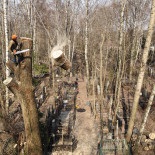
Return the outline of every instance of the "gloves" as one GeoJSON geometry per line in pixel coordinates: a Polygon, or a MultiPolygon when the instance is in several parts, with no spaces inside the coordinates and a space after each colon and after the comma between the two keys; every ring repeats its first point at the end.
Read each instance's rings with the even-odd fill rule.
{"type": "Polygon", "coordinates": [[[13,50],[13,54],[15,55],[16,54],[16,50],[13,50]]]}

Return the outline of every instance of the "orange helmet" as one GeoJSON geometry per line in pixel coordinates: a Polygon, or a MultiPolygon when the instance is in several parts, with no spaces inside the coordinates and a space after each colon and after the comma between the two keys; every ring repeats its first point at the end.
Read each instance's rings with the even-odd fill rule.
{"type": "Polygon", "coordinates": [[[17,38],[17,36],[16,35],[12,35],[12,40],[16,40],[17,38]]]}

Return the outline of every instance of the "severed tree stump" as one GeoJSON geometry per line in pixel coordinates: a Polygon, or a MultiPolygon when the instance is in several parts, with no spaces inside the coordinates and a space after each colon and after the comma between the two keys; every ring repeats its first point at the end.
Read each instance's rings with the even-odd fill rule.
{"type": "Polygon", "coordinates": [[[71,65],[71,64],[67,58],[65,56],[62,50],[54,50],[53,52],[52,50],[51,56],[54,60],[54,66],[59,66],[65,70],[66,70],[70,69],[71,65]]]}
{"type": "Polygon", "coordinates": [[[2,82],[9,88],[9,89],[17,98],[19,101],[21,105],[24,123],[25,128],[26,140],[26,154],[29,155],[42,155],[42,147],[39,129],[39,125],[38,114],[36,105],[35,101],[34,90],[32,83],[32,46],[33,44],[32,39],[23,37],[22,39],[21,37],[21,42],[22,46],[20,50],[29,49],[29,52],[23,53],[24,59],[16,66],[12,61],[8,61],[6,65],[7,65],[10,70],[14,73],[14,76],[9,78],[2,82]]]}

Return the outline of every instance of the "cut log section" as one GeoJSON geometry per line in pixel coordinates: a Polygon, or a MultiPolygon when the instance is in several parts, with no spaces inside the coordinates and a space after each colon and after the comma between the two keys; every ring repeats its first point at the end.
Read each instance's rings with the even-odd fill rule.
{"type": "Polygon", "coordinates": [[[132,141],[136,141],[138,137],[138,135],[137,134],[133,134],[132,137],[132,141]]]}
{"type": "Polygon", "coordinates": [[[145,142],[146,138],[146,135],[142,135],[141,138],[141,142],[145,142]]]}
{"type": "Polygon", "coordinates": [[[147,147],[146,145],[144,148],[145,151],[148,151],[149,149],[148,145],[147,147]]]}
{"type": "Polygon", "coordinates": [[[155,146],[153,144],[149,144],[148,148],[149,146],[149,150],[151,150],[155,149],[155,146]]]}
{"type": "Polygon", "coordinates": [[[59,66],[65,70],[66,70],[70,69],[71,65],[71,64],[67,58],[65,56],[62,50],[54,50],[56,51],[52,51],[51,56],[54,60],[54,66],[59,66]]]}
{"type": "Polygon", "coordinates": [[[150,139],[154,140],[155,138],[155,133],[150,133],[149,136],[150,139]]]}
{"type": "Polygon", "coordinates": [[[151,150],[155,148],[154,141],[154,140],[149,139],[145,139],[145,142],[142,142],[143,149],[146,151],[151,150]]]}
{"type": "Polygon", "coordinates": [[[150,139],[147,139],[146,138],[145,143],[151,143],[154,142],[150,139]]]}

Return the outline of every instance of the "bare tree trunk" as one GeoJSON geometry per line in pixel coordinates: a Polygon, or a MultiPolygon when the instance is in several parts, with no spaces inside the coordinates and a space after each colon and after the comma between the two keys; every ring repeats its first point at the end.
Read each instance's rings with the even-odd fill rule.
{"type": "Polygon", "coordinates": [[[101,125],[100,129],[101,139],[102,141],[103,135],[103,45],[105,40],[105,36],[103,34],[102,36],[102,40],[100,46],[100,127],[101,125]]]}
{"type": "Polygon", "coordinates": [[[135,46],[136,54],[134,62],[134,66],[135,66],[138,59],[138,57],[141,47],[141,42],[143,34],[143,31],[141,27],[139,28],[138,28],[137,32],[140,32],[140,34],[136,34],[136,46],[135,44],[136,48],[135,46]]]}
{"type": "Polygon", "coordinates": [[[97,116],[96,111],[96,94],[95,89],[96,91],[95,87],[96,89],[96,55],[94,51],[94,56],[91,58],[93,58],[92,63],[93,69],[92,67],[93,74],[92,72],[93,76],[93,99],[94,105],[93,103],[94,107],[94,116],[96,119],[96,114],[97,116]]]}
{"type": "MultiPolygon", "coordinates": [[[[4,23],[5,35],[5,39],[6,53],[5,58],[7,63],[8,59],[8,37],[7,22],[7,0],[4,0],[3,2],[4,16],[4,23]]],[[[6,88],[6,111],[8,114],[9,102],[9,92],[7,86],[6,88]]],[[[6,78],[8,78],[9,74],[9,70],[7,66],[6,67],[6,78]]]]}
{"type": "MultiPolygon", "coordinates": [[[[35,8],[32,4],[33,8],[33,21],[34,19],[33,24],[33,45],[34,59],[34,63],[36,58],[37,60],[36,47],[36,26],[37,26],[36,13],[35,8]]],[[[33,3],[33,2],[32,1],[32,3],[33,3]]]]}
{"type": "Polygon", "coordinates": [[[53,80],[53,75],[52,77],[54,70],[52,70],[53,66],[52,65],[52,59],[50,57],[51,49],[50,42],[48,42],[48,48],[49,62],[49,86],[52,87],[53,82],[52,84],[53,80]]]}
{"type": "Polygon", "coordinates": [[[15,77],[10,77],[3,82],[9,89],[17,98],[19,100],[21,105],[24,122],[25,127],[26,139],[26,149],[27,155],[42,155],[42,146],[40,136],[39,127],[38,114],[36,105],[35,101],[34,90],[32,83],[32,56],[31,58],[32,50],[32,40],[29,38],[24,38],[20,40],[22,44],[22,49],[30,49],[29,53],[24,53],[24,60],[20,62],[17,67],[12,61],[7,61],[7,65],[14,73],[15,77]]]}
{"type": "Polygon", "coordinates": [[[89,4],[88,0],[84,1],[86,2],[86,14],[85,29],[85,55],[86,69],[87,83],[87,92],[89,96],[89,91],[90,79],[89,70],[88,55],[88,12],[89,6],[88,2],[89,4]]]}
{"type": "Polygon", "coordinates": [[[131,137],[134,124],[134,122],[136,114],[139,101],[140,94],[143,82],[144,76],[148,54],[150,46],[152,36],[154,28],[155,22],[155,0],[152,0],[152,4],[150,20],[148,31],[147,37],[146,40],[145,47],[143,53],[142,59],[141,66],[137,82],[136,89],[134,96],[134,99],[132,108],[132,112],[130,118],[128,130],[126,138],[127,142],[129,142],[131,137]]]}
{"type": "Polygon", "coordinates": [[[69,45],[68,49],[69,47],[69,51],[68,58],[70,62],[71,60],[71,45],[70,36],[69,38],[69,43],[68,47],[69,45]]]}
{"type": "Polygon", "coordinates": [[[101,94],[101,98],[103,98],[103,44],[105,40],[105,36],[102,36],[102,39],[100,47],[100,88],[101,94]]]}
{"type": "Polygon", "coordinates": [[[134,61],[134,53],[135,49],[136,35],[136,21],[135,23],[133,33],[133,38],[134,36],[132,43],[131,51],[130,62],[130,66],[129,79],[131,82],[132,78],[133,69],[134,61]]]}
{"type": "Polygon", "coordinates": [[[120,38],[119,42],[118,61],[119,61],[118,64],[118,68],[116,80],[115,95],[115,107],[116,105],[113,119],[113,123],[115,123],[116,117],[120,102],[120,97],[121,87],[122,71],[122,51],[123,47],[122,49],[123,45],[123,35],[124,29],[123,31],[124,23],[124,13],[126,4],[126,0],[122,0],[121,5],[122,6],[121,10],[121,14],[120,29],[120,38]]]}
{"type": "Polygon", "coordinates": [[[143,133],[146,123],[150,110],[150,109],[152,105],[155,94],[155,86],[154,84],[152,92],[149,99],[147,107],[145,113],[142,124],[140,130],[140,134],[139,138],[138,143],[140,143],[141,137],[143,133]]]}
{"type": "MultiPolygon", "coordinates": [[[[4,70],[5,68],[5,64],[4,66],[3,60],[5,60],[5,56],[4,43],[5,45],[4,36],[4,16],[1,16],[2,23],[1,28],[1,34],[0,32],[1,38],[1,45],[2,59],[2,70],[1,74],[2,72],[2,77],[6,76],[3,74],[5,74],[4,70]]],[[[2,84],[2,81],[1,82],[2,84]]]]}
{"type": "Polygon", "coordinates": [[[75,50],[75,42],[76,38],[75,33],[74,31],[73,44],[72,48],[71,61],[71,65],[73,63],[73,59],[75,50]]]}
{"type": "MultiPolygon", "coordinates": [[[[106,78],[107,69],[108,61],[109,49],[107,47],[106,52],[105,59],[104,72],[103,84],[102,88],[103,86],[103,90],[104,90],[106,78]]],[[[105,95],[105,90],[104,93],[105,95]]]]}

